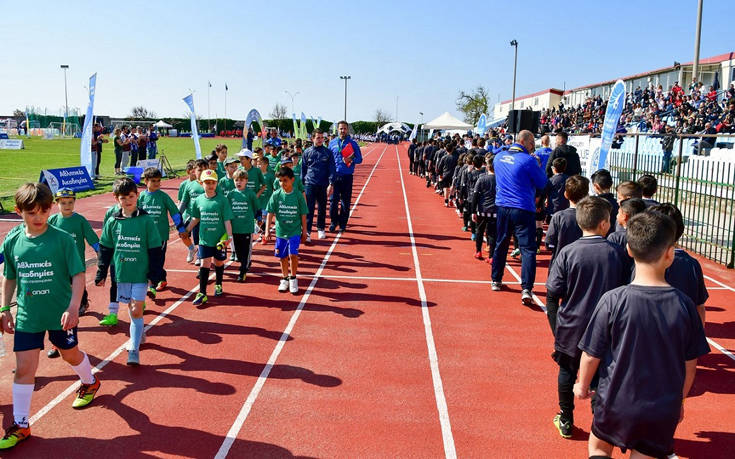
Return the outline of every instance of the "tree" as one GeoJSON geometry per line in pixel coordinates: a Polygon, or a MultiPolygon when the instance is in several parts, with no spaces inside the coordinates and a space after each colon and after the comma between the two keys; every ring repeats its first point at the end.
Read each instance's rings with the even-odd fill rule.
{"type": "Polygon", "coordinates": [[[22,111],[18,109],[15,109],[13,113],[13,119],[14,119],[19,123],[20,123],[25,120],[25,113],[22,111]]]}
{"type": "Polygon", "coordinates": [[[378,126],[381,126],[387,123],[391,122],[391,118],[389,114],[385,111],[384,110],[380,108],[376,110],[375,115],[375,120],[378,126]]]}
{"type": "Polygon", "coordinates": [[[138,119],[142,119],[151,118],[155,117],[155,112],[150,111],[142,106],[134,106],[131,111],[131,118],[138,119]]]}
{"type": "Polygon", "coordinates": [[[486,89],[479,85],[474,91],[470,93],[460,92],[456,101],[456,106],[457,110],[463,113],[465,122],[475,125],[483,113],[487,113],[488,107],[488,95],[486,89]]]}
{"type": "Polygon", "coordinates": [[[287,110],[286,106],[278,103],[276,103],[271,113],[270,114],[271,118],[278,120],[281,120],[286,118],[287,110]]]}

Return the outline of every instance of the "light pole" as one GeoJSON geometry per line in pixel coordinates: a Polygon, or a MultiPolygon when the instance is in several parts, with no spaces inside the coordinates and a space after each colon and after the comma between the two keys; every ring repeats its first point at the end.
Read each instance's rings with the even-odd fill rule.
{"type": "Polygon", "coordinates": [[[292,113],[296,114],[295,113],[295,109],[294,100],[296,95],[300,94],[299,90],[294,93],[293,94],[287,90],[283,91],[288,95],[290,96],[292,103],[292,113]]]}
{"type": "Polygon", "coordinates": [[[64,136],[66,133],[66,125],[68,114],[68,106],[67,83],[67,70],[69,67],[69,65],[60,65],[60,68],[64,70],[64,76],[65,98],[65,109],[62,130],[63,131],[61,135],[64,136]]]}
{"type": "Polygon", "coordinates": [[[702,16],[703,0],[699,0],[698,4],[697,21],[695,40],[695,45],[693,66],[692,73],[692,81],[696,78],[698,73],[699,67],[699,58],[700,44],[701,28],[702,16]]]}
{"type": "Polygon", "coordinates": [[[513,86],[511,106],[511,110],[514,110],[515,99],[516,87],[516,80],[517,60],[518,44],[517,40],[513,39],[509,44],[515,48],[514,68],[513,85],[513,86]]]}
{"type": "Polygon", "coordinates": [[[344,100],[344,120],[347,121],[347,80],[351,79],[351,75],[346,75],[344,76],[340,76],[340,79],[344,80],[345,85],[344,100]]]}
{"type": "Polygon", "coordinates": [[[423,131],[423,126],[422,128],[423,121],[423,117],[424,113],[423,112],[419,112],[419,127],[416,128],[419,129],[420,129],[419,137],[419,141],[421,141],[423,140],[423,136],[421,134],[423,131]]]}

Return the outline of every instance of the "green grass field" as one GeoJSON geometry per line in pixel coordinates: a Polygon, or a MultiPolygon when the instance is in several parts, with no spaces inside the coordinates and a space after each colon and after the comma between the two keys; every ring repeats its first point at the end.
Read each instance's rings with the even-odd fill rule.
{"type": "MultiPolygon", "coordinates": [[[[25,150],[0,150],[0,200],[6,212],[13,210],[13,195],[18,186],[29,181],[38,181],[41,170],[76,166],[80,165],[80,139],[63,139],[45,140],[37,138],[25,139],[25,150]]],[[[192,138],[169,138],[165,137],[158,140],[159,153],[164,153],[171,164],[181,175],[188,160],[196,157],[192,138]]],[[[80,196],[103,193],[110,190],[114,178],[114,152],[111,142],[103,145],[102,159],[100,168],[101,178],[96,182],[97,190],[81,193],[80,196]]],[[[219,142],[228,145],[229,154],[233,155],[240,150],[242,141],[240,138],[224,139],[201,138],[200,143],[203,156],[208,155],[219,142]]],[[[260,140],[256,140],[253,147],[260,146],[260,140]]]]}

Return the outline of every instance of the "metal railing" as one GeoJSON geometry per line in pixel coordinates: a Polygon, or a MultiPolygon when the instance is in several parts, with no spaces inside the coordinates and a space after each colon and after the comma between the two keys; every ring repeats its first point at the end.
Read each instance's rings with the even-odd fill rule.
{"type": "MultiPolygon", "coordinates": [[[[667,161],[661,152],[644,151],[639,146],[641,136],[651,137],[651,133],[625,134],[626,138],[635,136],[635,148],[633,152],[612,150],[608,157],[607,167],[612,174],[615,186],[626,180],[636,181],[641,175],[648,174],[655,176],[658,182],[658,189],[654,199],[675,204],[681,211],[684,218],[685,230],[679,242],[681,246],[713,261],[724,264],[729,268],[735,268],[735,151],[731,142],[720,143],[716,140],[724,136],[712,135],[691,135],[669,134],[680,141],[667,161]],[[686,155],[684,149],[685,139],[699,139],[699,145],[693,149],[695,154],[686,155]],[[710,139],[706,144],[701,142],[703,138],[710,139]]],[[[660,135],[661,140],[666,136],[660,135]]]]}

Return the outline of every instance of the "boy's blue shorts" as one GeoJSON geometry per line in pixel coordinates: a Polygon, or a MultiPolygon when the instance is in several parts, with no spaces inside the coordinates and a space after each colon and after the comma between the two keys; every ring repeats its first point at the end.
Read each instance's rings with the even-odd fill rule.
{"type": "MultiPolygon", "coordinates": [[[[18,352],[38,349],[43,350],[46,331],[34,333],[30,332],[24,332],[16,330],[14,336],[14,342],[13,351],[18,352]]],[[[49,340],[56,348],[64,350],[71,349],[78,345],[77,327],[67,331],[61,330],[48,330],[49,340]]]]}
{"type": "Polygon", "coordinates": [[[226,260],[227,256],[225,250],[219,250],[215,247],[207,246],[203,245],[199,245],[198,254],[199,258],[203,260],[204,259],[212,257],[216,260],[221,261],[226,260]]]}
{"type": "Polygon", "coordinates": [[[147,283],[117,283],[117,302],[125,304],[130,304],[133,302],[138,302],[145,301],[147,290],[147,283]]]}
{"type": "Polygon", "coordinates": [[[298,250],[300,245],[301,239],[301,235],[296,235],[287,239],[277,237],[275,244],[275,257],[282,259],[292,255],[294,256],[298,256],[298,250]]]}

